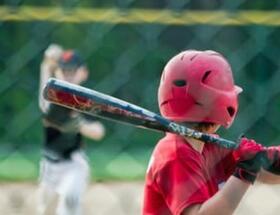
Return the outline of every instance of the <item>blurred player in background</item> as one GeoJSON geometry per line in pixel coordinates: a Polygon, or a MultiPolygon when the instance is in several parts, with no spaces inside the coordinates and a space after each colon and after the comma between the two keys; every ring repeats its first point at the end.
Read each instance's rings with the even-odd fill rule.
{"type": "Polygon", "coordinates": [[[40,192],[39,214],[43,214],[48,210],[54,206],[53,203],[57,204],[55,213],[59,215],[76,215],[81,214],[81,199],[84,192],[89,181],[89,166],[87,160],[83,152],[82,135],[95,140],[100,140],[104,135],[104,127],[100,122],[87,119],[84,115],[69,109],[50,103],[43,99],[42,91],[47,81],[50,77],[54,77],[63,80],[76,84],[80,84],[87,80],[88,76],[88,71],[77,51],[69,50],[64,51],[59,45],[51,44],[45,52],[44,58],[41,65],[39,102],[43,115],[43,125],[45,137],[43,148],[43,157],[41,161],[40,178],[40,192]]]}
{"type": "MultiPolygon", "coordinates": [[[[167,133],[165,137],[159,141],[152,154],[146,176],[143,215],[198,215],[202,214],[213,215],[221,214],[226,215],[233,214],[243,196],[256,179],[266,183],[280,183],[280,177],[275,175],[280,173],[280,147],[264,147],[254,141],[244,137],[240,139],[240,146],[235,150],[229,150],[216,145],[191,138],[183,137],[176,134],[167,133]]],[[[214,135],[220,126],[229,127],[232,123],[236,115],[238,107],[238,95],[242,90],[234,82],[230,65],[222,55],[213,51],[205,51],[187,50],[173,57],[164,68],[158,92],[158,98],[161,114],[167,118],[183,124],[196,130],[214,135]]]]}

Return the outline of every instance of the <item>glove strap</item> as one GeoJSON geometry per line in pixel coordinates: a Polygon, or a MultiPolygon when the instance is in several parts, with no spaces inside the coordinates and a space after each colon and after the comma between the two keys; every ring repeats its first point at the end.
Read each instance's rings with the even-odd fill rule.
{"type": "Polygon", "coordinates": [[[263,155],[262,160],[262,164],[263,168],[269,172],[274,173],[272,174],[280,175],[280,156],[279,152],[275,150],[273,154],[269,156],[267,153],[267,152],[263,155]]]}
{"type": "Polygon", "coordinates": [[[255,182],[257,175],[256,173],[250,172],[244,169],[237,167],[234,172],[233,175],[243,181],[249,183],[253,184],[255,182]]]}

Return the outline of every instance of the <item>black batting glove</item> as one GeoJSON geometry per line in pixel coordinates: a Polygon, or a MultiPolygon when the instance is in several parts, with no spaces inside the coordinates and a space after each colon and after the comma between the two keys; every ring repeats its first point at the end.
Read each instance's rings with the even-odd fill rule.
{"type": "Polygon", "coordinates": [[[266,147],[264,148],[264,152],[262,160],[262,167],[267,171],[274,174],[279,175],[280,175],[280,146],[273,146],[271,147],[266,147]]]}
{"type": "Polygon", "coordinates": [[[253,140],[252,140],[245,138],[241,138],[239,147],[232,153],[237,161],[237,163],[236,168],[233,174],[236,177],[245,182],[253,184],[256,179],[256,178],[261,167],[264,148],[262,145],[258,144],[253,140]]]}

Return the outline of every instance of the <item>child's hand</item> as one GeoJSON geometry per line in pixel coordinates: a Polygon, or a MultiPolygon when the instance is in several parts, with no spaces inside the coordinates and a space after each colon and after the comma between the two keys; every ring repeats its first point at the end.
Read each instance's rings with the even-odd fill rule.
{"type": "Polygon", "coordinates": [[[246,182],[253,183],[255,180],[259,171],[260,171],[262,155],[264,151],[264,147],[260,144],[257,143],[253,140],[245,138],[241,138],[240,144],[238,148],[233,152],[233,154],[237,162],[237,165],[234,174],[237,178],[246,182]]]}
{"type": "Polygon", "coordinates": [[[45,51],[44,53],[44,57],[48,59],[52,59],[53,61],[57,61],[60,57],[61,56],[63,51],[62,47],[56,44],[51,44],[45,51]]]}
{"type": "Polygon", "coordinates": [[[44,58],[42,64],[47,69],[45,69],[42,71],[49,72],[50,72],[52,76],[54,71],[57,66],[57,62],[61,55],[63,51],[62,47],[56,44],[52,44],[45,50],[44,54],[44,58]]]}

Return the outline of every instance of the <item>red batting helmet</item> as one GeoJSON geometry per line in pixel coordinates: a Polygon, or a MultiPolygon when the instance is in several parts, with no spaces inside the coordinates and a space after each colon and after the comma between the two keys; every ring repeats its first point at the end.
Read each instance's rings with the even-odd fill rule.
{"type": "Polygon", "coordinates": [[[160,111],[163,116],[169,119],[180,122],[209,122],[223,125],[225,127],[229,127],[232,123],[235,117],[238,107],[238,94],[243,90],[234,84],[234,82],[231,67],[225,58],[220,54],[214,51],[204,51],[188,50],[182,52],[175,56],[168,62],[163,71],[158,92],[158,99],[160,111]]]}

